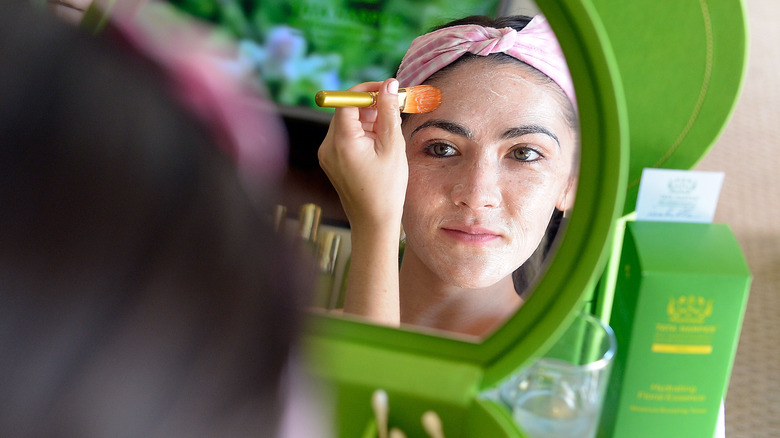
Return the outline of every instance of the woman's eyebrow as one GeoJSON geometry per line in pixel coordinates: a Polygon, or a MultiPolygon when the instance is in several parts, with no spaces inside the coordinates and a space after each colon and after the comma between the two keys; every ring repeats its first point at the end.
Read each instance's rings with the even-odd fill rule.
{"type": "Polygon", "coordinates": [[[471,138],[472,134],[470,130],[464,126],[454,122],[438,119],[433,119],[425,122],[413,130],[411,137],[417,132],[421,130],[426,128],[433,127],[441,129],[450,132],[450,133],[468,138],[471,138]]]}
{"type": "Polygon", "coordinates": [[[536,125],[522,125],[522,126],[511,128],[507,130],[502,134],[501,139],[509,139],[523,136],[524,135],[540,133],[548,136],[555,140],[556,144],[560,147],[560,143],[558,138],[553,132],[546,128],[542,126],[536,125]]]}

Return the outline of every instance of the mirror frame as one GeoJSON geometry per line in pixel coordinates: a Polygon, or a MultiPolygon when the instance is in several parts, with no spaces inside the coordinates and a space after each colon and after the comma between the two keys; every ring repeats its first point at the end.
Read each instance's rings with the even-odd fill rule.
{"type": "Polygon", "coordinates": [[[581,159],[576,201],[562,240],[548,269],[525,304],[496,331],[478,342],[430,334],[411,328],[394,328],[370,324],[343,317],[315,314],[308,315],[306,336],[320,345],[351,343],[391,352],[409,354],[471,365],[484,372],[479,384],[483,389],[494,385],[540,352],[557,338],[585,297],[595,286],[603,271],[616,221],[623,208],[627,170],[628,135],[624,101],[615,62],[603,27],[595,10],[589,0],[537,0],[538,7],[547,18],[556,33],[564,52],[574,81],[580,116],[581,159]]]}

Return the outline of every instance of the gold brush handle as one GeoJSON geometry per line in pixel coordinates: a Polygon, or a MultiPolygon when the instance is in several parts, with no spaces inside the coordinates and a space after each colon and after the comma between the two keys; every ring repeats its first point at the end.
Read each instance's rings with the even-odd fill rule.
{"type": "MultiPolygon", "coordinates": [[[[376,104],[377,92],[362,92],[340,91],[319,91],[315,96],[315,102],[318,106],[328,108],[355,107],[369,107],[376,104]]],[[[407,90],[402,88],[398,90],[399,107],[403,111],[406,101],[407,90]]]]}
{"type": "Polygon", "coordinates": [[[318,106],[323,107],[335,108],[346,107],[368,107],[376,104],[376,92],[361,92],[339,91],[319,91],[315,96],[315,101],[318,106]]]}

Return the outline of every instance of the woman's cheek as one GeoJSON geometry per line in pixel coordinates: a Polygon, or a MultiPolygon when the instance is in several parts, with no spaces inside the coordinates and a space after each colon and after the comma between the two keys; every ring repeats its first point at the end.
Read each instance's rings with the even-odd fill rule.
{"type": "Polygon", "coordinates": [[[410,161],[409,166],[409,179],[407,191],[407,200],[411,199],[417,202],[424,202],[428,203],[441,202],[441,198],[445,193],[446,186],[452,173],[450,169],[441,164],[418,164],[410,161]]]}

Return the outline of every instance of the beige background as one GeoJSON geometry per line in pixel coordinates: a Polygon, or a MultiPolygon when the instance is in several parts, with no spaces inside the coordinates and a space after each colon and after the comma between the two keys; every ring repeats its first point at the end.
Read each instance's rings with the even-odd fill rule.
{"type": "Polygon", "coordinates": [[[726,173],[715,221],[730,224],[741,245],[754,277],[726,402],[726,438],[759,438],[780,437],[780,66],[780,2],[776,0],[746,0],[749,34],[749,55],[746,79],[734,113],[723,133],[711,150],[696,167],[697,170],[718,170],[726,173]]]}

